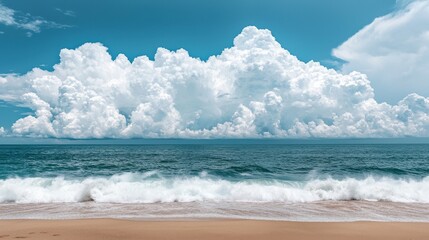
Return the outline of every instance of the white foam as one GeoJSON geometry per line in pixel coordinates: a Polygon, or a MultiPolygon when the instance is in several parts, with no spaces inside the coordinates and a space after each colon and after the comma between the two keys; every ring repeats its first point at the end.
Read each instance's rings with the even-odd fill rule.
{"type": "Polygon", "coordinates": [[[93,201],[107,203],[136,203],[213,201],[218,202],[224,201],[229,202],[310,202],[332,200],[357,200],[403,202],[429,203],[429,177],[417,180],[409,179],[396,179],[385,177],[378,178],[372,176],[362,179],[348,178],[339,180],[330,178],[309,180],[305,182],[300,182],[249,180],[235,182],[212,178],[205,173],[194,177],[164,178],[155,172],[141,173],[127,173],[105,177],[90,177],[83,179],[67,179],[63,177],[47,178],[11,178],[4,180],[0,180],[0,202],[32,203],[75,202],[93,201]]]}

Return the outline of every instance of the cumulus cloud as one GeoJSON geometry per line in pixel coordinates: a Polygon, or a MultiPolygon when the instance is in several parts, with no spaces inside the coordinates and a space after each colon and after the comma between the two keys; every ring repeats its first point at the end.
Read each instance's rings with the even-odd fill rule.
{"type": "Polygon", "coordinates": [[[39,33],[42,28],[64,28],[68,26],[60,24],[50,21],[46,20],[40,17],[35,17],[28,14],[23,14],[5,6],[0,2],[0,24],[14,27],[29,31],[25,34],[30,37],[34,33],[39,33]]]}
{"type": "Polygon", "coordinates": [[[337,48],[333,50],[333,55],[347,62],[342,69],[344,72],[359,71],[368,75],[374,88],[378,100],[386,101],[390,103],[398,101],[401,97],[411,92],[414,92],[425,96],[429,96],[429,4],[429,0],[418,0],[412,1],[406,0],[398,1],[398,10],[385,16],[377,18],[337,48]]]}
{"type": "Polygon", "coordinates": [[[130,138],[155,137],[214,138],[249,138],[267,137],[290,138],[313,137],[327,138],[344,137],[376,137],[429,136],[429,99],[415,94],[409,95],[395,105],[377,102],[374,98],[374,92],[366,75],[356,72],[342,74],[311,61],[307,63],[302,62],[292,55],[277,42],[269,30],[246,27],[234,40],[233,46],[224,50],[220,55],[211,57],[206,61],[191,57],[186,50],[169,51],[160,47],[152,61],[145,55],[130,61],[123,53],[113,58],[101,43],[87,43],[76,49],[63,49],[60,54],[60,62],[53,67],[53,71],[47,71],[36,68],[22,76],[8,75],[0,78],[0,99],[23,104],[33,109],[35,114],[17,120],[11,128],[14,135],[68,138],[130,138]]]}

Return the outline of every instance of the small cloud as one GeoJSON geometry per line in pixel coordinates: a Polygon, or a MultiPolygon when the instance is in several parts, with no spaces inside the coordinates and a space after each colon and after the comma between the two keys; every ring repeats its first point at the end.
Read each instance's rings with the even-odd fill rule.
{"type": "Polygon", "coordinates": [[[0,2],[0,24],[7,26],[15,27],[19,29],[27,30],[26,34],[29,38],[35,33],[40,33],[42,28],[56,28],[60,29],[69,27],[69,26],[46,20],[40,17],[30,15],[32,14],[18,12],[5,6],[0,2]]]}
{"type": "MultiPolygon", "coordinates": [[[[25,116],[30,116],[35,114],[32,112],[21,112],[20,115],[25,116]]],[[[20,111],[15,111],[17,113],[20,111]]]]}
{"type": "Polygon", "coordinates": [[[339,59],[323,59],[325,60],[321,60],[320,63],[325,66],[329,68],[332,68],[337,70],[341,69],[341,68],[345,62],[343,60],[339,59]]]}
{"type": "Polygon", "coordinates": [[[416,0],[396,0],[396,7],[398,8],[402,8],[416,0]]]}
{"type": "Polygon", "coordinates": [[[68,10],[64,10],[60,8],[58,8],[54,9],[64,15],[71,17],[75,17],[76,15],[74,11],[68,10]]]}

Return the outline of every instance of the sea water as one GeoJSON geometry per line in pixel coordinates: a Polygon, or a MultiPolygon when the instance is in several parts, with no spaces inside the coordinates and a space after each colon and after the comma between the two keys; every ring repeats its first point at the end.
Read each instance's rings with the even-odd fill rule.
{"type": "Polygon", "coordinates": [[[153,219],[176,218],[239,218],[307,221],[354,221],[359,220],[392,221],[429,221],[429,145],[421,144],[351,144],[203,144],[89,145],[0,145],[0,219],[27,218],[55,219],[70,218],[90,218],[107,217],[153,219]]]}

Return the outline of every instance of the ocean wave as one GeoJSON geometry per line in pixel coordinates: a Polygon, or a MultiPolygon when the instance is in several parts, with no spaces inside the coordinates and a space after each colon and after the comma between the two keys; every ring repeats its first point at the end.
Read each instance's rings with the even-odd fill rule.
{"type": "Polygon", "coordinates": [[[165,178],[155,171],[144,173],[126,173],[105,177],[90,177],[82,179],[70,179],[63,177],[44,178],[38,177],[21,178],[17,177],[0,180],[0,202],[28,203],[79,202],[91,201],[109,203],[143,203],[211,201],[220,202],[224,201],[231,202],[309,202],[333,200],[338,201],[358,200],[375,201],[406,202],[429,203],[429,177],[418,179],[396,179],[388,177],[380,177],[370,176],[362,179],[352,178],[337,179],[329,178],[308,180],[304,182],[298,182],[275,180],[256,180],[230,181],[211,177],[207,174],[191,177],[165,178]]]}

